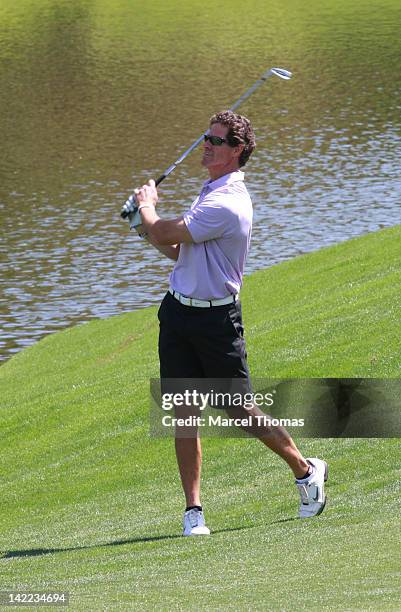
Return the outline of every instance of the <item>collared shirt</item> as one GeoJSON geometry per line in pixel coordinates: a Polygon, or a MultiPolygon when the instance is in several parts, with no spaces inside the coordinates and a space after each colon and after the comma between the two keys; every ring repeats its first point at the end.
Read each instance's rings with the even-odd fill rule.
{"type": "Polygon", "coordinates": [[[170,277],[170,284],[173,289],[186,296],[206,300],[223,298],[240,291],[246,258],[250,244],[252,225],[252,202],[244,183],[244,173],[238,170],[213,181],[206,181],[199,196],[192,205],[189,211],[184,214],[184,221],[193,239],[193,243],[182,243],[177,261],[170,277]]]}

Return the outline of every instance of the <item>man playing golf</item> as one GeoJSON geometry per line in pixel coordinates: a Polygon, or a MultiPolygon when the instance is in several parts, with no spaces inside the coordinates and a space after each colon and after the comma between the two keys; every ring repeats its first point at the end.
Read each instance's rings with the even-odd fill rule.
{"type": "MultiPolygon", "coordinates": [[[[144,230],[150,243],[168,257],[176,261],[170,280],[170,288],[163,300],[159,312],[160,330],[159,341],[160,379],[218,378],[223,379],[242,379],[246,387],[251,390],[243,332],[241,307],[239,297],[245,263],[250,243],[252,224],[252,203],[244,182],[244,173],[239,169],[246,164],[255,147],[254,132],[248,119],[229,110],[213,116],[205,138],[202,164],[210,174],[199,196],[183,216],[172,220],[163,220],[155,213],[158,196],[154,180],[135,191],[144,230]]],[[[265,445],[284,459],[294,474],[301,499],[299,514],[300,518],[316,516],[323,511],[326,501],[323,484],[327,478],[327,464],[319,458],[304,459],[285,428],[262,425],[254,433],[265,445]]],[[[210,533],[205,523],[200,497],[201,445],[199,435],[175,438],[177,460],[186,500],[186,509],[184,515],[184,535],[205,535],[210,533]]],[[[254,408],[246,414],[264,414],[254,408]]]]}

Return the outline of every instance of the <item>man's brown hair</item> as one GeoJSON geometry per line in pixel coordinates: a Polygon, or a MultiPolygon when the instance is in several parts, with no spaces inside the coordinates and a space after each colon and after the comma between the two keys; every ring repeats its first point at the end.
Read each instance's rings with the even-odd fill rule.
{"type": "Polygon", "coordinates": [[[216,123],[219,123],[229,128],[227,134],[227,141],[230,146],[234,147],[240,144],[244,144],[245,146],[239,158],[239,166],[241,167],[245,165],[256,146],[254,131],[249,120],[245,117],[230,111],[223,111],[212,116],[210,120],[210,126],[216,123]]]}

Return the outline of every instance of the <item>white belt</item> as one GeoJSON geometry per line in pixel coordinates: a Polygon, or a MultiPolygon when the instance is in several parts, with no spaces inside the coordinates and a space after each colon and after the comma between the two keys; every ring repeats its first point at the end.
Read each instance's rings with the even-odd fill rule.
{"type": "Polygon", "coordinates": [[[178,300],[182,304],[188,306],[199,307],[206,308],[204,307],[220,306],[237,302],[239,295],[237,294],[233,294],[225,298],[210,300],[202,300],[194,298],[190,298],[183,295],[169,287],[169,291],[174,298],[178,300]]]}

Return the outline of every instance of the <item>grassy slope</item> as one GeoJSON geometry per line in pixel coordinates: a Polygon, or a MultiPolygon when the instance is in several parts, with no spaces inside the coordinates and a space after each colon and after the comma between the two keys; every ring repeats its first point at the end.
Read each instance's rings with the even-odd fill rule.
{"type": "MultiPolygon", "coordinates": [[[[329,508],[318,520],[296,521],[297,494],[281,461],[252,440],[205,440],[203,499],[214,537],[195,541],[179,538],[182,503],[171,440],[150,440],[147,436],[148,378],[158,374],[156,346],[157,322],[155,307],[73,328],[47,338],[19,354],[0,368],[2,415],[0,432],[1,444],[0,580],[1,588],[56,588],[70,590],[74,609],[132,607],[175,609],[328,609],[399,609],[401,600],[399,539],[400,451],[399,440],[302,440],[304,454],[324,456],[330,462],[329,508]],[[308,589],[303,586],[305,574],[313,577],[308,589]]],[[[401,361],[400,273],[401,227],[354,240],[255,274],[245,280],[243,301],[251,370],[255,376],[358,376],[399,377],[401,361]]]]}

